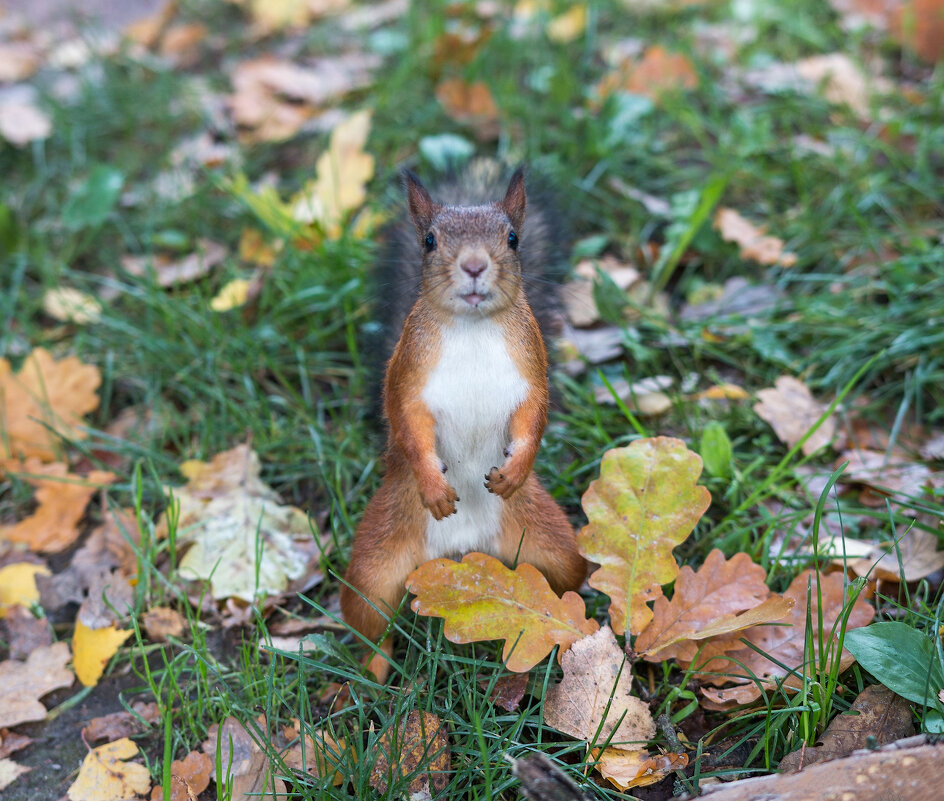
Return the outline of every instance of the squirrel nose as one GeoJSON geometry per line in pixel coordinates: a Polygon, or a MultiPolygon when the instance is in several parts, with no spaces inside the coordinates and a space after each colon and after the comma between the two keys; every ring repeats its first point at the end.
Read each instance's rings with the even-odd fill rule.
{"type": "Polygon", "coordinates": [[[466,273],[471,277],[476,278],[486,270],[488,265],[482,258],[470,258],[460,262],[460,269],[466,273]]]}

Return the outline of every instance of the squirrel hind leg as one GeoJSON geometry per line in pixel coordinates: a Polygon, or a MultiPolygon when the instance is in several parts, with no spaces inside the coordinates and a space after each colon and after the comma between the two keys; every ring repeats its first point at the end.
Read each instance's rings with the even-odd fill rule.
{"type": "Polygon", "coordinates": [[[585,580],[588,563],[578,551],[575,532],[564,512],[532,473],[524,484],[506,504],[499,544],[499,557],[507,564],[529,563],[542,572],[556,594],[561,595],[565,592],[578,590],[585,580]]]}

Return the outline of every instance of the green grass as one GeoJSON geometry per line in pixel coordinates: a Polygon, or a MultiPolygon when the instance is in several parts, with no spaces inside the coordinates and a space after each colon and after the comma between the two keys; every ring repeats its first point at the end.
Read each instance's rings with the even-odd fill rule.
{"type": "MultiPolygon", "coordinates": [[[[825,2],[761,6],[754,37],[734,58],[741,68],[833,51],[881,55],[890,73],[917,74],[924,101],[916,106],[895,91],[880,101],[883,123],[866,123],[815,95],[742,93],[731,84],[732,67],[698,51],[696,23],[731,21],[729,5],[631,18],[618,3],[593,3],[587,34],[569,45],[552,44],[541,34],[522,46],[501,23],[470,65],[444,71],[489,82],[505,123],[501,140],[477,148],[510,162],[525,161],[563,188],[578,238],[603,234],[611,251],[630,256],[647,243],[682,245],[661,274],[674,310],[700,289],[742,275],[781,294],[778,304],[748,320],[668,321],[648,310],[626,327],[627,359],[602,366],[603,377],[698,376],[697,389],[726,380],[756,391],[784,373],[802,376],[818,396],[874,420],[879,428],[944,427],[944,243],[940,236],[944,77],[869,35],[843,33],[825,2]],[[600,48],[624,35],[691,55],[701,87],[642,108],[628,124],[617,101],[594,102],[594,87],[604,72],[600,48]],[[690,214],[700,199],[732,207],[769,227],[799,258],[792,270],[760,269],[690,214]],[[667,200],[676,211],[661,219],[614,189],[613,178],[667,200]],[[801,132],[832,145],[832,156],[798,150],[791,142],[801,132]]],[[[146,531],[165,503],[164,486],[182,481],[176,467],[183,459],[208,457],[248,438],[264,462],[264,479],[331,533],[334,548],[324,559],[325,581],[292,608],[296,614],[339,616],[334,601],[357,521],[381,474],[382,430],[371,412],[377,378],[368,371],[373,242],[346,237],[311,250],[283,249],[252,312],[211,313],[207,302],[227,280],[249,273],[233,254],[213,276],[168,291],[119,269],[122,254],[191,251],[204,236],[235,250],[243,227],[262,225],[227,188],[228,169],[196,172],[191,195],[163,198],[153,187],[181,138],[205,130],[205,115],[189,98],[191,77],[121,53],[80,75],[78,96],[66,104],[47,94],[56,129],[48,142],[19,150],[0,145],[0,355],[16,361],[36,345],[74,352],[103,370],[102,401],[81,452],[112,452],[125,460],[113,499],[121,505],[137,502],[146,531]],[[61,221],[63,208],[97,164],[118,169],[136,203],[119,203],[102,222],[72,230],[61,221]],[[41,315],[42,292],[61,284],[108,296],[101,323],[66,330],[41,315]],[[150,409],[154,420],[129,441],[103,431],[129,405],[150,409]]],[[[505,673],[496,645],[454,646],[444,639],[439,621],[398,616],[395,676],[383,687],[359,676],[364,645],[342,628],[312,636],[313,653],[263,655],[267,619],[235,631],[209,630],[174,581],[153,568],[174,549],[149,537],[142,550],[137,613],[163,600],[188,613],[190,631],[182,640],[155,646],[141,637],[122,655],[165,710],[165,749],[149,754],[154,777],[207,736],[207,728],[233,714],[247,721],[264,711],[272,728],[295,718],[346,743],[340,788],[316,779],[294,784],[297,798],[371,797],[368,782],[381,736],[413,708],[435,712],[447,726],[452,747],[451,798],[516,798],[516,783],[503,756],[543,750],[581,782],[582,747],[542,725],[541,698],[561,672],[553,659],[534,669],[521,712],[506,714],[488,701],[490,685],[505,673]],[[355,704],[333,710],[319,698],[327,684],[351,680],[355,704]]],[[[794,470],[801,462],[743,402],[702,406],[675,392],[675,408],[663,418],[629,420],[621,409],[592,400],[601,377],[592,369],[577,379],[554,375],[563,401],[547,430],[537,470],[579,525],[581,497],[606,450],[645,433],[680,436],[696,449],[706,424],[718,421],[734,445],[731,476],[702,478],[714,496],[711,509],[676,555],[697,567],[713,547],[747,552],[771,570],[774,590],[785,589],[796,568],[770,558],[772,535],[812,512],[816,504],[797,489],[794,470]]],[[[767,771],[802,741],[812,744],[834,712],[846,708],[866,679],[860,671],[840,677],[823,664],[804,693],[771,692],[758,712],[695,723],[692,677],[675,668],[638,666],[643,695],[717,758],[677,785],[691,790],[724,763],[717,751],[748,754],[742,771],[767,771]]],[[[449,131],[473,138],[443,113],[434,94],[439,71],[430,43],[449,23],[439,3],[415,9],[390,29],[406,43],[368,89],[346,103],[375,110],[369,147],[378,164],[370,201],[382,208],[395,172],[406,163],[433,177],[415,149],[420,137],[449,131]]],[[[252,181],[274,171],[284,198],[310,177],[327,137],[311,134],[285,144],[244,147],[242,169],[252,181]]],[[[200,65],[211,84],[224,89],[234,60],[268,50],[268,40],[240,47],[240,21],[226,4],[187,3],[185,14],[217,25],[227,38],[223,62],[200,65]]],[[[885,513],[883,538],[920,510],[920,524],[935,531],[943,515],[940,494],[907,500],[885,513]]],[[[336,32],[330,20],[299,37],[303,54],[322,53],[365,38],[336,32]]],[[[22,483],[0,484],[0,517],[10,520],[30,503],[22,483]]],[[[934,620],[941,588],[923,583],[910,596],[919,616],[934,620]]],[[[852,495],[837,501],[845,518],[868,511],[852,495]]],[[[590,593],[587,608],[602,618],[606,600],[590,593]]],[[[881,609],[908,605],[904,598],[884,597],[881,609]]],[[[41,73],[35,83],[48,92],[51,78],[41,73]]],[[[827,456],[810,461],[829,470],[827,456]]],[[[621,320],[620,302],[607,315],[621,320]]]]}

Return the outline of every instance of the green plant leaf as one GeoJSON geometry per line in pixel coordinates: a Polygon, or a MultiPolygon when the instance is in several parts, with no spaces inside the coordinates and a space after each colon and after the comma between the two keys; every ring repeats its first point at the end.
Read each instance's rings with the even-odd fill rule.
{"type": "Polygon", "coordinates": [[[93,168],[85,182],[73,191],[63,207],[62,220],[66,227],[73,230],[96,227],[103,223],[116,204],[124,183],[125,176],[121,171],[106,165],[98,165],[93,168]]]}
{"type": "Polygon", "coordinates": [[[881,683],[899,695],[918,704],[932,703],[944,685],[944,670],[938,658],[933,640],[905,623],[893,621],[876,623],[867,627],[847,632],[844,644],[860,664],[881,683]]]}
{"type": "Polygon", "coordinates": [[[706,470],[711,476],[723,478],[730,475],[733,451],[731,442],[723,426],[718,421],[712,421],[703,429],[699,450],[706,470]]]}

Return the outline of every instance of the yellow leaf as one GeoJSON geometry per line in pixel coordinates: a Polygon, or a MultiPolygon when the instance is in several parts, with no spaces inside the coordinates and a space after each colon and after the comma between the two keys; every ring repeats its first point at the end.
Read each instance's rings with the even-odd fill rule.
{"type": "Polygon", "coordinates": [[[585,31],[587,19],[587,8],[585,4],[575,4],[567,11],[552,19],[548,25],[547,30],[548,38],[552,41],[560,43],[568,43],[579,37],[585,31]]]}
{"type": "Polygon", "coordinates": [[[600,478],[591,483],[581,502],[589,521],[578,536],[578,546],[586,559],[601,565],[588,579],[590,585],[611,597],[610,620],[615,633],[639,633],[651,620],[653,611],[645,604],[661,596],[661,586],[675,579],[679,571],[671,550],[687,538],[711,501],[707,488],[696,484],[702,469],[702,460],[678,439],[659,437],[637,440],[627,447],[609,450],[602,458],[600,478]]]}
{"type": "Polygon", "coordinates": [[[84,759],[77,778],[68,791],[69,801],[121,801],[146,794],[150,789],[151,784],[149,771],[144,765],[124,761],[139,754],[138,746],[126,737],[91,750],[84,759]]]}
{"type": "Polygon", "coordinates": [[[645,751],[636,750],[632,751],[609,747],[601,751],[594,748],[592,755],[597,761],[594,766],[604,778],[623,791],[636,787],[643,787],[660,781],[673,771],[685,768],[688,763],[688,756],[684,754],[671,753],[660,755],[653,755],[645,751]]]}
{"type": "Polygon", "coordinates": [[[0,568],[0,619],[6,616],[6,607],[19,604],[26,606],[39,601],[40,597],[35,580],[36,575],[49,575],[49,571],[44,566],[25,562],[11,564],[0,568]]]}
{"type": "Polygon", "coordinates": [[[239,307],[247,303],[250,284],[250,281],[246,279],[234,279],[227,283],[211,301],[210,304],[211,309],[218,312],[225,312],[239,307]]]}
{"type": "Polygon", "coordinates": [[[85,686],[96,686],[108,662],[118,649],[133,632],[129,630],[120,630],[114,625],[99,629],[90,629],[77,618],[73,638],[73,662],[76,675],[85,686]]]}
{"type": "Polygon", "coordinates": [[[698,400],[741,400],[749,397],[747,391],[737,384],[729,383],[721,383],[723,384],[714,385],[694,396],[698,400]]]}

